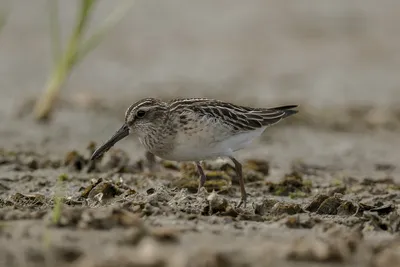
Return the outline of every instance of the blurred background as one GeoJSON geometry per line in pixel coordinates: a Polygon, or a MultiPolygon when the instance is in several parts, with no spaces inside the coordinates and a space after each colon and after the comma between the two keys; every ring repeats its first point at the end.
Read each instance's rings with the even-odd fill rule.
{"type": "MultiPolygon", "coordinates": [[[[50,123],[46,125],[36,124],[31,115],[32,101],[40,96],[51,71],[52,59],[48,13],[45,0],[0,0],[0,7],[8,12],[7,21],[0,35],[1,142],[3,146],[31,146],[61,153],[82,146],[92,140],[101,143],[116,130],[122,121],[125,109],[133,102],[144,97],[158,97],[168,99],[178,97],[210,97],[246,105],[265,107],[283,104],[301,104],[299,116],[287,122],[289,131],[282,130],[276,139],[280,145],[269,144],[269,151],[286,151],[293,158],[300,157],[305,152],[310,152],[309,156],[319,160],[323,154],[339,158],[350,153],[349,157],[358,159],[373,158],[397,160],[395,152],[388,152],[398,140],[396,131],[400,115],[398,106],[400,99],[400,2],[393,0],[378,1],[370,0],[349,1],[345,0],[270,1],[266,0],[192,1],[179,0],[157,1],[136,1],[124,19],[108,32],[104,39],[72,72],[61,92],[60,97],[50,123]],[[292,137],[297,137],[297,145],[291,145],[292,137]]],[[[60,1],[60,20],[64,42],[72,29],[80,0],[60,1]]],[[[121,1],[103,1],[97,2],[90,21],[89,34],[121,1]]],[[[125,141],[128,146],[141,151],[134,141],[125,141]]]]}

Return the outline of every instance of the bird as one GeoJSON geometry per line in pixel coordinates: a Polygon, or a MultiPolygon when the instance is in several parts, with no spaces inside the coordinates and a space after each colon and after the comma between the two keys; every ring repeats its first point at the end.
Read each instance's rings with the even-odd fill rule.
{"type": "Polygon", "coordinates": [[[146,150],[156,156],[165,160],[181,162],[194,162],[200,177],[198,191],[206,183],[206,176],[200,162],[207,160],[212,160],[218,158],[230,158],[234,165],[240,188],[241,198],[236,207],[246,207],[247,198],[242,171],[242,165],[234,156],[234,152],[244,148],[263,133],[266,128],[277,123],[283,119],[297,113],[297,105],[288,105],[269,108],[260,108],[243,106],[219,100],[207,98],[179,98],[166,101],[156,98],[144,98],[134,103],[127,108],[122,126],[102,145],[93,152],[90,159],[95,160],[99,158],[119,141],[131,134],[135,134],[146,150]]]}

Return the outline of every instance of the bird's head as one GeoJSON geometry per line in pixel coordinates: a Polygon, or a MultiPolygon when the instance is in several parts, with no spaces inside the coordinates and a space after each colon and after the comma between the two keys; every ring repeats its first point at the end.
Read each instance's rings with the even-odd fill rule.
{"type": "Polygon", "coordinates": [[[114,145],[119,141],[126,137],[131,133],[135,133],[141,138],[145,138],[149,134],[153,133],[158,125],[162,125],[164,119],[166,115],[167,105],[166,103],[158,99],[152,98],[145,98],[133,104],[126,110],[125,115],[125,119],[123,124],[114,134],[114,135],[94,152],[91,157],[92,160],[98,158],[107,151],[114,145]]]}

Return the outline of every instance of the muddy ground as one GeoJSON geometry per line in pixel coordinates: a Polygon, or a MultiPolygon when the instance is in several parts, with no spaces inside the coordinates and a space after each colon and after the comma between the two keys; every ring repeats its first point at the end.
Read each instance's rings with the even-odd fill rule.
{"type": "MultiPolygon", "coordinates": [[[[24,144],[5,146],[0,155],[0,227],[1,259],[4,266],[319,266],[324,263],[328,266],[399,266],[400,197],[400,184],[396,150],[391,148],[399,144],[396,120],[390,129],[363,127],[346,132],[345,124],[338,130],[333,126],[317,127],[312,123],[294,118],[272,128],[239,157],[244,166],[244,173],[249,200],[246,208],[236,208],[240,193],[232,163],[225,160],[203,162],[208,178],[204,190],[196,194],[198,178],[193,164],[171,162],[150,158],[133,137],[112,148],[99,162],[91,163],[88,159],[96,144],[104,141],[87,135],[74,150],[65,149],[69,133],[78,133],[63,122],[63,117],[70,118],[68,125],[77,125],[76,120],[107,113],[80,109],[70,105],[59,109],[56,119],[49,125],[35,124],[29,115],[19,117],[19,123],[9,123],[17,138],[30,137],[24,144]],[[50,138],[46,132],[62,129],[68,134],[50,138]],[[30,129],[29,133],[16,132],[26,127],[30,129]],[[48,136],[37,144],[40,136],[48,136]],[[267,149],[268,155],[262,154],[267,149]]],[[[348,127],[357,121],[362,125],[369,125],[363,118],[350,116],[348,127]]]]}
{"type": "MultiPolygon", "coordinates": [[[[399,8],[397,2],[387,1],[376,8],[375,1],[352,2],[336,1],[327,6],[320,0],[305,3],[273,1],[232,1],[219,6],[213,1],[203,1],[186,5],[186,1],[167,1],[153,5],[148,1],[139,1],[132,13],[74,72],[64,89],[50,123],[35,123],[32,117],[33,100],[39,95],[51,65],[44,1],[13,0],[12,16],[0,36],[0,266],[169,266],[173,267],[222,266],[400,266],[400,134],[400,64],[399,8]],[[237,158],[243,163],[248,199],[248,207],[234,208],[241,196],[231,161],[221,160],[203,162],[208,179],[204,190],[196,194],[198,177],[192,164],[150,159],[135,137],[121,141],[97,163],[87,161],[94,148],[106,140],[122,123],[124,111],[134,101],[147,96],[169,98],[190,96],[213,97],[245,105],[266,106],[300,103],[298,114],[268,129],[263,136],[247,148],[237,153],[237,158]]],[[[62,25],[66,28],[71,25],[75,6],[66,1],[62,5],[62,25]]],[[[111,4],[104,1],[95,15],[95,23],[106,14],[111,4]]]]}

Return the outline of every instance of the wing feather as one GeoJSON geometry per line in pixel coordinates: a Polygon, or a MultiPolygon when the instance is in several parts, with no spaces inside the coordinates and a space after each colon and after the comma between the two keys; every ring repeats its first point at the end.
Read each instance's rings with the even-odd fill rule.
{"type": "Polygon", "coordinates": [[[169,108],[171,112],[178,110],[190,110],[207,117],[214,118],[230,127],[237,132],[243,132],[255,130],[265,126],[270,126],[291,115],[297,113],[297,110],[292,110],[298,106],[296,105],[290,105],[271,108],[254,108],[242,106],[211,99],[201,98],[189,98],[187,99],[176,99],[169,102],[169,108]]]}

